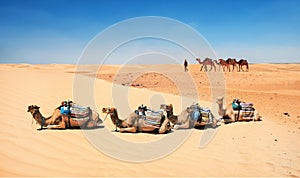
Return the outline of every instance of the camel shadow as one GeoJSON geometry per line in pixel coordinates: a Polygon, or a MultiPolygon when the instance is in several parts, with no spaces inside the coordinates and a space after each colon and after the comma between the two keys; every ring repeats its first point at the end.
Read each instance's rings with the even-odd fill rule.
{"type": "Polygon", "coordinates": [[[215,129],[216,129],[222,125],[220,124],[219,124],[214,127],[210,124],[206,125],[202,125],[200,126],[198,125],[199,126],[194,126],[194,129],[200,130],[204,130],[208,128],[215,129]]]}
{"type": "Polygon", "coordinates": [[[36,129],[37,131],[48,130],[92,130],[101,129],[105,127],[106,126],[97,126],[90,128],[83,128],[85,127],[81,128],[79,125],[78,127],[64,128],[66,129],[58,128],[44,128],[46,127],[36,129]]]}
{"type": "MultiPolygon", "coordinates": [[[[130,132],[122,132],[122,134],[133,134],[144,133],[149,134],[160,135],[162,134],[160,134],[158,129],[157,129],[153,131],[144,131],[130,132]]],[[[165,133],[164,134],[174,133],[173,132],[175,131],[171,130],[165,133]]],[[[112,130],[112,132],[119,132],[119,130],[112,130]]]]}

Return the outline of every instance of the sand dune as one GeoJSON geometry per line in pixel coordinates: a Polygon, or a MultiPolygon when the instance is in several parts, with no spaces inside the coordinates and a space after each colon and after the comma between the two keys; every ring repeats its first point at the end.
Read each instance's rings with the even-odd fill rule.
{"type": "MultiPolygon", "coordinates": [[[[203,72],[199,72],[199,65],[193,65],[189,67],[189,73],[183,74],[182,66],[155,65],[149,66],[131,66],[122,71],[122,66],[102,66],[100,70],[94,66],[87,66],[76,73],[76,67],[72,65],[48,65],[9,64],[0,66],[0,94],[1,98],[0,123],[0,176],[149,176],[295,176],[300,177],[300,114],[299,110],[300,88],[300,64],[254,64],[250,66],[250,72],[236,72],[224,74],[226,85],[226,103],[237,97],[247,101],[252,101],[257,109],[265,119],[261,122],[242,122],[220,126],[215,130],[210,129],[204,130],[193,129],[187,140],[173,152],[168,155],[156,160],[138,163],[122,161],[109,156],[100,150],[85,137],[89,134],[109,133],[123,140],[135,143],[150,143],[174,135],[176,131],[172,132],[167,135],[157,135],[141,133],[135,134],[124,134],[112,132],[114,128],[109,117],[105,122],[105,127],[93,130],[50,130],[36,131],[37,125],[33,124],[31,115],[26,112],[28,105],[35,104],[41,107],[41,112],[46,116],[50,115],[62,100],[76,99],[75,93],[86,86],[74,88],[74,75],[81,75],[85,81],[94,82],[93,93],[86,94],[94,97],[94,103],[90,103],[93,109],[99,112],[102,119],[106,116],[100,112],[102,107],[126,104],[132,109],[142,103],[152,107],[161,101],[174,104],[176,114],[180,113],[182,109],[181,98],[177,94],[176,84],[172,86],[172,80],[165,79],[162,75],[154,75],[155,73],[143,74],[142,69],[146,68],[154,71],[168,71],[167,76],[176,77],[186,92],[190,90],[190,85],[181,80],[186,75],[191,75],[201,99],[200,104],[208,106],[215,102],[211,100],[211,89],[207,75],[203,72]],[[200,148],[200,142],[203,136],[216,130],[214,137],[204,148],[200,148]],[[129,101],[122,101],[122,93],[118,94],[113,91],[125,91],[129,101]],[[133,80],[138,86],[126,88],[131,85],[129,78],[133,80]],[[116,101],[119,97],[121,101],[116,101]]],[[[129,153],[121,147],[111,147],[112,151],[127,154],[129,153]]],[[[80,103],[84,105],[90,102],[79,97],[80,103]]],[[[126,115],[126,111],[121,116],[126,115]]]]}

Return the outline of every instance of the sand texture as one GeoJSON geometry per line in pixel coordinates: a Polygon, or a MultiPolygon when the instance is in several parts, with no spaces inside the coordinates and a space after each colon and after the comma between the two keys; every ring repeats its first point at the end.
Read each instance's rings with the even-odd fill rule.
{"type": "MultiPolygon", "coordinates": [[[[300,176],[300,102],[300,64],[250,64],[250,72],[225,72],[223,81],[217,81],[215,88],[211,88],[209,76],[215,72],[209,74],[199,71],[200,65],[190,65],[188,74],[183,72],[183,67],[178,65],[132,65],[128,67],[117,65],[104,65],[98,71],[98,66],[84,66],[78,71],[74,65],[53,64],[48,65],[8,64],[1,64],[0,69],[0,133],[0,176],[134,176],[261,176],[300,176]],[[152,104],[153,95],[159,99],[163,97],[165,102],[174,104],[175,114],[181,113],[180,95],[184,92],[187,97],[194,95],[193,86],[199,95],[200,104],[206,105],[215,104],[215,99],[211,90],[221,88],[224,82],[225,91],[224,95],[227,105],[235,98],[253,102],[255,107],[263,117],[263,122],[241,122],[229,124],[222,124],[217,128],[213,138],[205,147],[200,148],[200,140],[207,129],[193,129],[188,139],[173,152],[168,155],[156,160],[138,163],[122,161],[111,157],[102,152],[86,139],[85,133],[79,129],[55,130],[47,130],[37,131],[38,126],[33,122],[31,114],[27,112],[27,106],[34,104],[40,106],[41,113],[45,116],[49,116],[62,100],[76,99],[75,93],[79,90],[84,90],[86,86],[73,86],[75,73],[82,80],[94,82],[93,91],[87,95],[93,95],[95,103],[81,100],[81,105],[89,105],[100,114],[101,119],[105,119],[105,114],[101,113],[102,107],[114,106],[116,102],[121,96],[113,92],[116,88],[127,88],[129,101],[117,101],[128,106],[133,109],[142,103],[148,106],[152,104]],[[193,82],[184,79],[189,75],[193,82]],[[146,74],[143,69],[149,70],[146,74]]],[[[120,138],[132,142],[151,142],[166,137],[165,135],[143,133],[131,134],[112,132],[114,128],[109,117],[104,123],[106,127],[95,130],[105,129],[120,138]]],[[[118,147],[110,149],[117,149],[127,155],[126,150],[118,147]]],[[[175,134],[176,131],[167,134],[175,134]]]]}

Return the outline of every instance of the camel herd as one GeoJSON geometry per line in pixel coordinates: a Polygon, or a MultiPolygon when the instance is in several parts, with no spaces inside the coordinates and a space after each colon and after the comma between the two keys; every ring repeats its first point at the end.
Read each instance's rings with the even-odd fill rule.
{"type": "MultiPolygon", "coordinates": [[[[263,119],[254,108],[252,108],[255,112],[252,117],[244,118],[242,112],[234,110],[230,103],[226,108],[223,108],[223,98],[219,97],[216,101],[219,107],[218,113],[221,118],[217,118],[211,113],[210,109],[201,107],[197,104],[192,104],[185,109],[178,115],[174,115],[173,110],[173,105],[161,104],[159,111],[154,111],[145,107],[140,107],[129,115],[127,118],[123,119],[119,118],[117,108],[111,107],[102,108],[102,113],[106,114],[106,118],[109,114],[113,124],[116,126],[116,132],[119,128],[119,132],[127,132],[131,133],[140,132],[152,132],[161,134],[166,133],[173,129],[181,129],[196,128],[207,125],[213,128],[217,127],[222,122],[227,123],[231,123],[239,121],[259,121],[263,119]]],[[[45,117],[40,113],[38,105],[29,105],[27,112],[31,113],[35,121],[41,126],[39,130],[46,128],[56,129],[77,128],[91,128],[104,127],[103,122],[100,118],[98,113],[92,110],[88,107],[86,107],[87,112],[87,116],[83,118],[77,118],[71,117],[71,114],[66,114],[62,113],[61,106],[57,107],[50,117],[45,117]]]]}
{"type": "Polygon", "coordinates": [[[202,69],[204,68],[206,72],[211,70],[214,69],[214,71],[218,71],[216,69],[217,67],[215,66],[218,66],[218,70],[219,72],[222,66],[223,72],[230,71],[228,72],[234,71],[235,67],[239,73],[241,71],[245,72],[244,71],[248,72],[249,70],[249,65],[247,60],[243,59],[240,59],[238,62],[237,60],[232,58],[228,58],[227,60],[222,59],[214,60],[210,58],[205,58],[202,62],[200,58],[196,58],[196,60],[201,66],[200,71],[204,70],[202,69]],[[246,66],[246,70],[243,69],[243,66],[246,66]],[[207,66],[210,66],[210,68],[208,71],[207,66]],[[231,71],[231,67],[232,65],[232,69],[231,71]]]}

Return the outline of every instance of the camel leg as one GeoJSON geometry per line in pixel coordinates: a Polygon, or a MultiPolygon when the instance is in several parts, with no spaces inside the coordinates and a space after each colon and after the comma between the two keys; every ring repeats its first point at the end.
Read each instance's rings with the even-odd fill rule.
{"type": "Polygon", "coordinates": [[[204,66],[203,64],[200,70],[201,72],[204,66]]]}
{"type": "Polygon", "coordinates": [[[143,128],[142,126],[142,131],[149,132],[153,131],[157,128],[156,127],[148,126],[144,126],[143,128]]]}
{"type": "Polygon", "coordinates": [[[207,69],[207,65],[205,65],[205,72],[209,71],[207,69]]]}
{"type": "Polygon", "coordinates": [[[241,69],[244,73],[243,65],[240,65],[239,67],[239,71],[241,71],[241,69]]]}
{"type": "Polygon", "coordinates": [[[58,124],[60,125],[56,125],[52,127],[49,128],[51,129],[66,129],[66,123],[63,121],[62,121],[58,124]]]}
{"type": "Polygon", "coordinates": [[[231,121],[230,122],[234,123],[235,121],[235,114],[233,112],[229,115],[228,115],[231,121]]]}
{"type": "Polygon", "coordinates": [[[170,128],[168,124],[169,124],[169,120],[167,119],[165,119],[163,123],[162,123],[160,128],[158,132],[160,133],[158,134],[162,134],[165,133],[165,132],[170,130],[170,128]]]}
{"type": "Polygon", "coordinates": [[[132,133],[136,133],[137,132],[137,128],[135,127],[130,127],[126,128],[121,128],[119,131],[123,133],[125,132],[132,133]]]}
{"type": "Polygon", "coordinates": [[[89,120],[88,122],[87,120],[86,128],[92,128],[97,126],[96,122],[93,120],[89,120]]]}
{"type": "Polygon", "coordinates": [[[186,129],[190,128],[190,125],[189,120],[183,124],[179,125],[175,124],[174,127],[175,130],[180,129],[186,129]]]}

